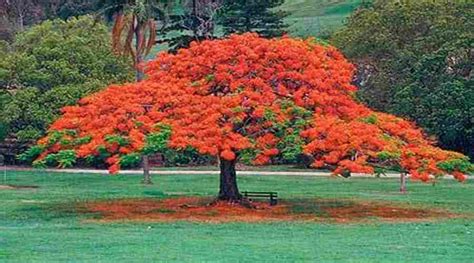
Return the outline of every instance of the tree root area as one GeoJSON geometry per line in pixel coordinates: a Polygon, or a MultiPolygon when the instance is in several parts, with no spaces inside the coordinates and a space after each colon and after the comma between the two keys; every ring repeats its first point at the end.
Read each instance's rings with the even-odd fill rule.
{"type": "Polygon", "coordinates": [[[287,221],[325,222],[344,223],[367,221],[393,221],[400,222],[429,221],[440,219],[456,218],[460,216],[444,210],[425,209],[402,206],[398,206],[391,203],[382,203],[317,199],[291,200],[283,202],[275,206],[271,206],[265,202],[252,202],[252,208],[240,204],[223,201],[216,201],[210,198],[183,197],[181,198],[157,199],[125,199],[91,202],[80,204],[79,210],[83,213],[95,215],[94,219],[88,219],[88,221],[98,221],[102,222],[123,221],[166,222],[184,221],[216,223],[235,222],[264,222],[287,221]]]}

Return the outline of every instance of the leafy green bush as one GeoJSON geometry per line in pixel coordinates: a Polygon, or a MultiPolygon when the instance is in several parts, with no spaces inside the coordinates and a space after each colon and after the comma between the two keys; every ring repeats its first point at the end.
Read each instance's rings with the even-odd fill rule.
{"type": "Polygon", "coordinates": [[[473,59],[472,44],[474,37],[474,3],[467,1],[379,1],[374,1],[373,5],[356,11],[349,19],[347,26],[333,35],[332,42],[359,66],[358,82],[360,89],[358,93],[359,98],[375,109],[390,112],[414,120],[431,134],[437,137],[441,145],[447,148],[462,151],[474,158],[474,84],[472,78],[473,59]]]}
{"type": "Polygon", "coordinates": [[[14,42],[10,47],[2,48],[0,63],[0,96],[0,100],[5,103],[0,103],[0,123],[8,128],[10,132],[21,140],[29,140],[41,137],[51,122],[57,118],[63,106],[76,104],[80,98],[99,90],[109,84],[124,82],[133,78],[133,72],[126,58],[116,56],[111,50],[110,38],[108,28],[103,24],[88,16],[84,16],[66,21],[60,20],[46,21],[18,34],[14,42]]]}

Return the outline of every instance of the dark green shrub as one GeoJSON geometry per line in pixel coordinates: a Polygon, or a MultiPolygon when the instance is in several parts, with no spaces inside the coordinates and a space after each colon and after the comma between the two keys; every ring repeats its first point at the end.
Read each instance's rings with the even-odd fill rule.
{"type": "Polygon", "coordinates": [[[463,152],[474,158],[474,103],[473,62],[472,39],[474,39],[474,3],[467,1],[378,1],[355,12],[349,19],[346,27],[335,33],[331,41],[351,59],[358,64],[359,72],[356,81],[359,87],[358,97],[374,109],[389,112],[412,119],[429,133],[435,136],[443,147],[463,152]]]}

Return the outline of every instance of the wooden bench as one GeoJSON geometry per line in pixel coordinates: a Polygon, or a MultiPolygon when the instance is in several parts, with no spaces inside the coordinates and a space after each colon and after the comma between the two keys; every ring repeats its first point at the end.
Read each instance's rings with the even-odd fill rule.
{"type": "Polygon", "coordinates": [[[278,194],[275,192],[255,192],[245,191],[241,193],[243,193],[244,197],[248,198],[251,202],[252,200],[252,198],[268,198],[269,200],[269,204],[272,206],[277,204],[278,200],[278,194]]]}

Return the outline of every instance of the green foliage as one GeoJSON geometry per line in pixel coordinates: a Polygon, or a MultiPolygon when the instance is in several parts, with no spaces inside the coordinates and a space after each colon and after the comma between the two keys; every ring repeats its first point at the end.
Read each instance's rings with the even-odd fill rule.
{"type": "Polygon", "coordinates": [[[61,168],[72,167],[76,161],[76,154],[74,150],[61,150],[63,151],[59,151],[56,155],[56,161],[58,162],[58,166],[61,168]]]}
{"type": "Polygon", "coordinates": [[[240,150],[239,157],[239,161],[247,165],[251,165],[253,160],[254,160],[257,154],[257,151],[253,149],[246,149],[241,151],[240,150]]]}
{"type": "Polygon", "coordinates": [[[294,119],[289,120],[284,123],[276,125],[276,129],[275,134],[282,139],[277,145],[277,147],[280,153],[278,157],[280,163],[287,163],[292,164],[301,163],[300,157],[303,153],[303,147],[305,143],[303,139],[300,135],[301,131],[307,128],[313,115],[312,112],[302,107],[297,106],[292,102],[289,101],[282,104],[282,109],[291,112],[292,115],[295,116],[294,119]]]}
{"type": "MultiPolygon", "coordinates": [[[[208,156],[204,156],[200,154],[194,149],[189,147],[184,149],[176,150],[172,149],[168,147],[168,142],[171,135],[171,130],[170,126],[166,125],[158,124],[159,132],[148,134],[146,140],[146,144],[142,151],[142,154],[150,155],[157,154],[161,154],[164,158],[164,166],[173,166],[189,164],[196,164],[209,163],[213,159],[208,156]]],[[[136,162],[135,165],[136,165],[140,162],[136,162]]]]}
{"type": "MultiPolygon", "coordinates": [[[[37,168],[43,168],[49,166],[57,165],[59,168],[63,168],[72,167],[76,163],[77,159],[76,152],[73,150],[62,150],[57,153],[46,156],[44,160],[38,161],[33,161],[33,166],[37,168]]],[[[40,146],[32,147],[24,153],[19,155],[19,159],[25,161],[29,161],[37,157],[39,151],[41,150],[40,146]]]]}
{"type": "Polygon", "coordinates": [[[67,19],[71,17],[83,15],[92,13],[97,11],[97,4],[98,0],[90,0],[86,1],[80,0],[62,0],[56,5],[49,5],[45,8],[51,8],[46,10],[49,18],[55,18],[56,16],[62,19],[67,19]]]}
{"type": "Polygon", "coordinates": [[[374,114],[372,114],[366,117],[361,119],[362,122],[369,124],[376,124],[378,120],[377,121],[377,116],[374,114]]]}
{"type": "Polygon", "coordinates": [[[34,145],[27,150],[21,154],[18,155],[17,158],[22,161],[30,163],[43,152],[45,147],[41,145],[34,145]]]}
{"type": "Polygon", "coordinates": [[[49,124],[57,118],[63,106],[76,104],[79,99],[106,86],[111,83],[120,83],[132,78],[132,71],[125,58],[118,57],[112,53],[108,28],[91,17],[86,16],[65,21],[60,20],[46,21],[17,35],[15,40],[7,52],[0,53],[3,57],[0,61],[0,100],[6,102],[0,105],[0,122],[6,126],[12,134],[23,140],[36,139],[43,135],[49,124]]]}
{"type": "Polygon", "coordinates": [[[2,123],[0,123],[0,142],[4,140],[6,137],[8,132],[8,128],[6,124],[2,123]]]}
{"type": "Polygon", "coordinates": [[[167,125],[159,125],[159,131],[160,132],[148,134],[146,140],[146,144],[142,151],[143,153],[144,154],[148,154],[163,153],[168,150],[167,144],[171,135],[171,128],[167,125]]]}
{"type": "Polygon", "coordinates": [[[180,150],[168,150],[163,153],[164,159],[164,165],[167,166],[195,165],[209,164],[214,162],[216,158],[206,155],[202,155],[196,150],[192,148],[188,147],[180,150]]]}
{"type": "Polygon", "coordinates": [[[225,0],[222,14],[220,22],[224,29],[225,35],[236,33],[255,32],[261,35],[261,36],[270,38],[280,36],[285,33],[286,26],[282,20],[288,15],[285,11],[275,9],[284,3],[284,0],[225,0]]]}
{"type": "Polygon", "coordinates": [[[99,23],[94,22],[93,18],[87,17],[75,18],[66,21],[58,20],[46,21],[28,30],[17,35],[12,47],[14,52],[7,57],[1,68],[8,71],[9,78],[1,79],[1,85],[5,86],[36,87],[44,91],[58,86],[87,83],[94,79],[104,82],[117,82],[128,78],[127,62],[113,55],[110,48],[108,31],[107,27],[99,23]]]}
{"type": "Polygon", "coordinates": [[[224,0],[220,1],[210,0],[190,0],[188,1],[171,1],[167,24],[159,38],[159,43],[166,43],[171,52],[176,52],[178,49],[188,47],[192,41],[201,41],[220,37],[235,33],[256,32],[265,37],[275,37],[283,35],[287,29],[283,19],[287,16],[287,12],[279,8],[284,2],[284,0],[224,0]]]}
{"type": "Polygon", "coordinates": [[[430,134],[435,135],[443,147],[461,151],[473,157],[474,149],[474,88],[472,69],[473,64],[472,51],[474,4],[468,1],[375,1],[372,5],[355,12],[350,18],[346,27],[334,34],[332,42],[348,56],[359,64],[360,71],[357,79],[360,89],[358,93],[359,98],[375,109],[392,113],[414,120],[430,134]]]}
{"type": "Polygon", "coordinates": [[[44,160],[40,160],[42,161],[35,161],[32,163],[32,167],[38,169],[42,169],[47,168],[46,161],[44,160]]]}
{"type": "Polygon", "coordinates": [[[141,159],[141,154],[137,153],[132,153],[125,155],[120,158],[120,165],[123,167],[135,167],[139,166],[140,163],[142,158],[141,159]]]}
{"type": "Polygon", "coordinates": [[[106,141],[111,144],[116,143],[120,146],[125,146],[129,144],[129,143],[128,139],[122,136],[116,135],[106,135],[105,138],[106,141]]]}
{"type": "Polygon", "coordinates": [[[377,158],[378,158],[382,161],[386,161],[390,160],[399,159],[401,155],[399,154],[401,153],[385,151],[382,151],[377,153],[377,158]]]}
{"type": "Polygon", "coordinates": [[[189,47],[190,43],[194,41],[200,41],[216,37],[216,18],[218,9],[221,7],[221,1],[209,0],[182,0],[180,1],[169,1],[168,5],[166,26],[163,30],[162,34],[158,36],[160,38],[159,43],[166,43],[171,52],[175,52],[179,49],[189,47]]]}
{"type": "MultiPolygon", "coordinates": [[[[9,102],[10,98],[10,95],[6,92],[2,90],[0,90],[0,112],[4,112],[5,110],[5,105],[9,102]]],[[[8,126],[4,121],[0,120],[0,142],[2,142],[6,137],[8,133],[8,126]]]]}
{"type": "Polygon", "coordinates": [[[85,137],[80,137],[73,140],[73,145],[80,145],[85,144],[91,141],[92,137],[90,136],[83,136],[85,137]]]}
{"type": "Polygon", "coordinates": [[[301,132],[297,130],[292,132],[287,132],[287,133],[284,138],[278,145],[278,149],[280,149],[280,153],[285,164],[286,163],[293,163],[291,164],[297,163],[299,159],[298,160],[299,157],[302,153],[304,142],[298,133],[301,132]]]}
{"type": "Polygon", "coordinates": [[[130,13],[136,15],[140,20],[144,21],[151,18],[160,18],[164,16],[163,8],[174,2],[178,3],[182,1],[170,0],[136,0],[132,1],[128,0],[93,0],[97,2],[96,7],[99,11],[105,15],[107,19],[112,20],[115,15],[119,12],[130,13]]]}
{"type": "Polygon", "coordinates": [[[453,159],[451,160],[445,161],[437,164],[438,167],[445,170],[449,172],[459,171],[463,173],[469,173],[474,171],[474,165],[470,163],[468,159],[453,159]]]}

